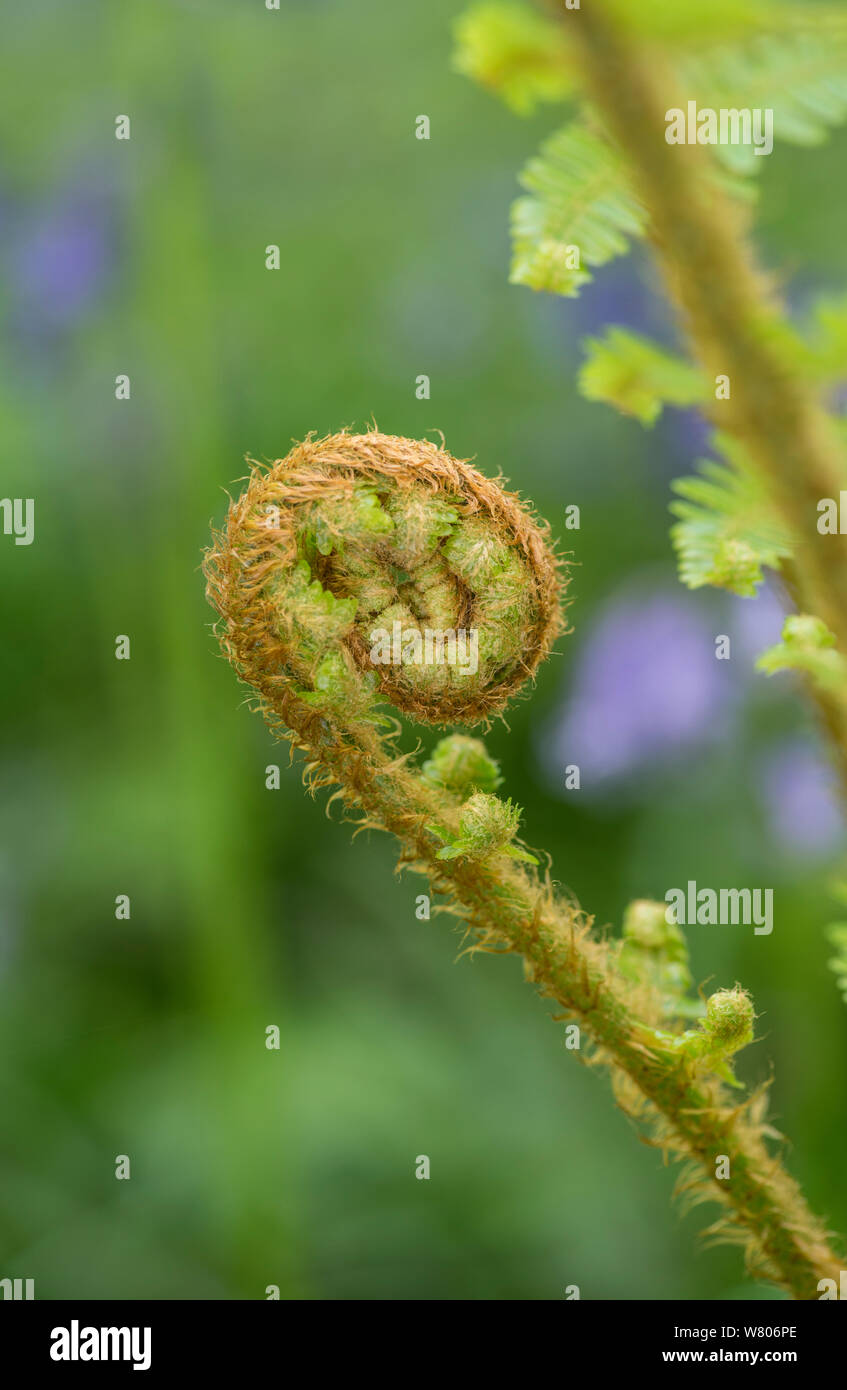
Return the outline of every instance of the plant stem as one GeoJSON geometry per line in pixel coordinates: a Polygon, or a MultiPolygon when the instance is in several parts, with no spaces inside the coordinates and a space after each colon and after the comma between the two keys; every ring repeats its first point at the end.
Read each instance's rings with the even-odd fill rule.
{"type": "MultiPolygon", "coordinates": [[[[796,1183],[767,1148],[754,1097],[740,1104],[717,1078],[697,1075],[676,1052],[660,1043],[650,1022],[634,1011],[631,988],[615,969],[612,949],[594,936],[578,907],[560,899],[532,872],[499,855],[484,863],[440,862],[426,826],[435,816],[449,820],[450,811],[416,772],[396,762],[366,730],[336,728],[334,738],[322,740],[321,765],[365,811],[368,823],[388,829],[404,846],[403,860],[429,875],[435,889],[449,893],[467,914],[468,922],[484,945],[518,953],[524,957],[528,978],[582,1026],[599,1051],[595,1059],[613,1069],[619,1105],[638,1118],[647,1118],[637,1100],[648,1101],[656,1144],[679,1157],[696,1160],[702,1175],[686,1184],[700,1195],[711,1186],[710,1196],[726,1208],[727,1222],[717,1233],[729,1237],[733,1226],[746,1247],[751,1268],[783,1286],[796,1300],[816,1299],[820,1278],[837,1278],[841,1265],[820,1223],[812,1216],[796,1183]],[[729,1181],[714,1176],[720,1156],[729,1159],[729,1181]],[[637,1087],[637,1099],[625,1082],[637,1087]]],[[[297,731],[299,741],[313,752],[314,713],[286,696],[275,703],[284,724],[297,731]]]]}

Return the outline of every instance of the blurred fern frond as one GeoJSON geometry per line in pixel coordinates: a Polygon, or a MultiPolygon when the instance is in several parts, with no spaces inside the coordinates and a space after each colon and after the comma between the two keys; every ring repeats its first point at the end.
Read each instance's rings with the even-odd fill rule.
{"type": "Polygon", "coordinates": [[[580,124],[574,124],[557,132],[544,143],[538,156],[531,160],[519,178],[529,195],[516,200],[512,209],[513,256],[510,281],[573,298],[592,277],[587,267],[598,266],[628,252],[630,240],[643,235],[646,213],[631,189],[621,161],[607,142],[580,124]]]}
{"type": "MultiPolygon", "coordinates": [[[[701,107],[717,111],[743,109],[773,111],[773,138],[804,146],[821,145],[832,127],[847,119],[847,36],[837,33],[826,34],[796,33],[760,36],[748,44],[684,58],[676,67],[682,88],[701,107]]],[[[725,143],[713,145],[715,154],[728,168],[748,174],[759,171],[762,161],[751,144],[725,143]]]]}
{"type": "Polygon", "coordinates": [[[706,399],[707,387],[703,373],[683,358],[671,353],[645,337],[618,326],[611,326],[602,337],[586,340],[587,355],[578,377],[579,390],[587,399],[611,404],[624,414],[633,416],[646,426],[651,426],[660,416],[666,404],[682,407],[694,405],[706,399]]]}
{"type": "Polygon", "coordinates": [[[762,567],[776,569],[792,552],[792,538],[737,441],[719,433],[712,443],[728,462],[701,461],[699,475],[675,481],[672,486],[679,499],[671,504],[671,512],[680,519],[671,529],[671,539],[677,554],[681,582],[693,589],[708,585],[729,590],[742,596],[753,597],[763,578],[762,567]]]}
{"type": "Polygon", "coordinates": [[[454,68],[495,93],[516,113],[529,116],[542,102],[557,102],[567,97],[573,89],[570,52],[560,27],[524,5],[493,0],[486,0],[460,15],[454,27],[455,47],[453,60],[454,68]]]}
{"type": "Polygon", "coordinates": [[[765,651],[756,662],[757,668],[770,675],[782,671],[790,670],[802,673],[809,677],[816,686],[843,705],[847,702],[847,659],[837,650],[835,637],[822,620],[810,614],[793,614],[786,619],[783,629],[781,642],[765,651]]]}

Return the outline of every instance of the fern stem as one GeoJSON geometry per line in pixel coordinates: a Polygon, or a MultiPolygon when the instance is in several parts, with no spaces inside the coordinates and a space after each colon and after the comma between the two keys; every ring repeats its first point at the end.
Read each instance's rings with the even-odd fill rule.
{"type": "MultiPolygon", "coordinates": [[[[819,535],[817,503],[824,497],[837,498],[845,483],[843,451],[832,420],[796,370],[797,345],[768,281],[757,266],[747,239],[746,211],[708,177],[711,155],[700,145],[669,145],[664,139],[666,110],[686,102],[675,90],[676,81],[654,48],[644,49],[618,31],[603,0],[594,0],[573,13],[554,6],[580,50],[582,77],[613,138],[628,158],[630,172],[649,215],[648,234],[696,358],[712,378],[726,373],[731,379],[731,397],[713,410],[715,420],[742,442],[796,540],[794,561],[786,568],[786,580],[800,610],[820,617],[835,636],[839,649],[847,654],[847,535],[819,535]]],[[[836,748],[842,779],[847,787],[847,720],[844,703],[813,689],[836,748]]]]}
{"type": "Polygon", "coordinates": [[[208,595],[221,617],[218,633],[224,652],[254,693],[271,730],[307,755],[306,776],[312,790],[333,787],[345,803],[363,813],[362,824],[389,831],[401,844],[401,865],[424,874],[467,924],[475,948],[519,953],[529,979],[586,1032],[586,1060],[609,1067],[619,1105],[648,1126],[652,1144],[690,1163],[679,1185],[693,1201],[707,1195],[723,1207],[714,1235],[744,1243],[751,1268],[800,1299],[815,1299],[821,1278],[837,1277],[839,1262],[798,1188],[766,1144],[764,1091],[738,1101],[717,1073],[727,1054],[748,1039],[753,1007],[743,991],[719,991],[714,1019],[689,1036],[665,1032],[661,996],[653,986],[621,969],[620,947],[596,937],[583,911],[555,890],[510,842],[511,810],[479,788],[493,766],[482,754],[475,772],[467,738],[443,741],[462,756],[435,758],[421,770],[397,745],[398,731],[382,731],[378,705],[388,697],[403,711],[426,723],[486,721],[534,670],[560,629],[556,567],[543,528],[520,501],[438,448],[374,434],[308,441],[267,470],[257,468],[205,559],[208,595]],[[362,639],[374,622],[403,610],[414,621],[438,608],[481,624],[480,671],[461,676],[427,674],[411,665],[375,676],[362,639]],[[720,1158],[729,1160],[730,1179],[717,1179],[720,1158]],[[470,805],[476,839],[467,838],[470,805]]]}

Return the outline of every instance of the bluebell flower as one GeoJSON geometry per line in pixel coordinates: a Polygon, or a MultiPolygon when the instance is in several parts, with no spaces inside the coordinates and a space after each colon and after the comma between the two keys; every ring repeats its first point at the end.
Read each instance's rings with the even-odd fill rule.
{"type": "Polygon", "coordinates": [[[570,763],[579,765],[583,790],[631,776],[640,769],[661,766],[723,734],[732,715],[735,683],[729,664],[715,659],[715,637],[720,630],[707,609],[693,597],[663,589],[634,593],[630,585],[624,595],[611,600],[592,623],[579,657],[570,701],[544,735],[543,761],[561,770],[570,763]]]}
{"type": "Polygon", "coordinates": [[[38,338],[70,328],[89,310],[107,284],[114,261],[114,224],[106,199],[97,193],[78,191],[70,195],[62,195],[34,211],[27,210],[13,219],[3,250],[14,318],[26,336],[38,338]]]}
{"type": "Polygon", "coordinates": [[[781,849],[800,857],[827,857],[842,846],[845,829],[835,772],[819,750],[806,740],[796,739],[782,745],[762,763],[759,789],[772,837],[781,849]]]}

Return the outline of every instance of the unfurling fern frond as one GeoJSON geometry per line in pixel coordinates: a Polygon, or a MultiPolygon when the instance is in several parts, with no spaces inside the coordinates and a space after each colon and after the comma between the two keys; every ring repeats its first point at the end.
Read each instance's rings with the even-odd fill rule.
{"type": "Polygon", "coordinates": [[[570,93],[573,84],[570,73],[572,58],[559,26],[522,4],[498,2],[476,4],[457,20],[454,29],[456,44],[453,61],[455,69],[498,95],[519,115],[531,114],[540,103],[561,101],[570,93]]]}
{"type": "Polygon", "coordinates": [[[533,675],[563,625],[559,609],[560,581],[545,529],[518,498],[436,445],[373,433],[307,440],[267,468],[256,467],[205,558],[209,598],[219,613],[218,637],[241,679],[249,684],[272,731],[304,752],[310,789],[330,788],[371,827],[387,830],[399,841],[402,866],[425,875],[463,921],[476,947],[521,954],[528,978],[584,1031],[586,1056],[609,1067],[620,1106],[648,1127],[649,1141],[698,1168],[700,1192],[723,1206],[722,1224],[745,1244],[750,1265],[800,1299],[815,1298],[821,1277],[833,1277],[841,1265],[824,1229],[768,1144],[761,1094],[738,1098],[727,1059],[752,1039],[752,1004],[742,990],[719,990],[709,998],[701,1024],[682,1032],[680,1020],[694,1014],[683,940],[660,919],[662,904],[640,903],[628,914],[625,946],[608,943],[568,895],[556,893],[547,869],[516,842],[520,809],[496,794],[500,771],[480,740],[448,734],[424,766],[399,746],[400,722],[382,732],[377,708],[391,702],[401,714],[428,724],[488,722],[533,675]],[[467,673],[423,666],[403,645],[387,666],[372,645],[376,636],[396,627],[412,636],[430,622],[440,628],[466,622],[479,632],[479,668],[467,673]],[[732,1184],[721,1180],[720,1160],[731,1163],[732,1184]]]}
{"type": "MultiPolygon", "coordinates": [[[[847,119],[847,35],[837,32],[821,35],[810,33],[759,37],[744,47],[722,49],[681,60],[677,66],[681,92],[703,109],[734,111],[749,110],[773,111],[773,139],[805,146],[821,144],[831,128],[847,119]]],[[[715,154],[732,170],[748,173],[757,172],[763,162],[751,143],[716,143],[715,154]]]]}
{"type": "Polygon", "coordinates": [[[553,134],[524,170],[519,180],[530,196],[519,198],[512,207],[513,256],[510,281],[573,298],[592,277],[587,267],[600,265],[629,252],[629,240],[644,234],[645,212],[630,187],[621,162],[609,144],[578,123],[553,134]]]}
{"type": "Polygon", "coordinates": [[[666,404],[681,407],[697,404],[707,397],[707,383],[702,373],[694,366],[644,337],[613,325],[602,338],[586,340],[587,356],[579,375],[579,389],[586,399],[607,402],[625,414],[633,416],[647,427],[655,423],[666,404]]]}
{"type": "Polygon", "coordinates": [[[680,580],[691,589],[709,585],[752,598],[763,578],[762,567],[776,569],[792,552],[792,537],[753,470],[742,448],[734,439],[718,434],[713,443],[730,465],[709,460],[702,461],[698,476],[674,481],[673,488],[680,500],[672,502],[670,510],[680,520],[671,528],[671,538],[677,554],[680,580]]]}

